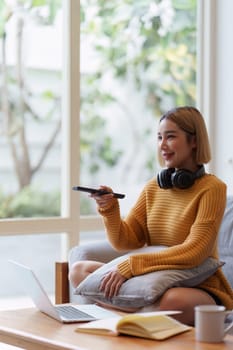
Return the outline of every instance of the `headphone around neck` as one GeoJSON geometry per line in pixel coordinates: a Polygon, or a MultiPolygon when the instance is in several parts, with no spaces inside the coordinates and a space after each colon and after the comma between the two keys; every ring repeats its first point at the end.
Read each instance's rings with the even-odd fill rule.
{"type": "Polygon", "coordinates": [[[181,169],[175,170],[174,168],[170,168],[162,170],[157,176],[157,181],[160,187],[160,188],[167,189],[174,187],[181,189],[186,189],[190,187],[194,184],[195,180],[201,177],[205,174],[205,169],[203,165],[202,164],[196,172],[192,172],[186,169],[181,169]]]}

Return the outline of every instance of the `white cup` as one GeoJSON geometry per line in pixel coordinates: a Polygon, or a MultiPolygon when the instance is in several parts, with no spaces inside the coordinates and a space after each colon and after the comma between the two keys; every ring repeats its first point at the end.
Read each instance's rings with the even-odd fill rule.
{"type": "Polygon", "coordinates": [[[215,343],[222,342],[226,334],[230,329],[233,325],[233,321],[227,328],[224,323],[226,316],[229,312],[227,312],[224,306],[216,305],[200,305],[195,307],[195,336],[197,341],[215,343]]]}

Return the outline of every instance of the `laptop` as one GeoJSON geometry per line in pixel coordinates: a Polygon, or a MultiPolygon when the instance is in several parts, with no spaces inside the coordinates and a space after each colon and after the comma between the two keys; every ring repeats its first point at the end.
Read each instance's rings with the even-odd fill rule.
{"type": "Polygon", "coordinates": [[[26,292],[31,298],[37,308],[42,312],[59,321],[63,323],[83,322],[119,316],[117,314],[109,310],[107,310],[95,304],[71,305],[65,304],[57,305],[53,305],[46,292],[32,269],[22,264],[12,260],[8,262],[12,263],[19,277],[19,280],[26,292]]]}

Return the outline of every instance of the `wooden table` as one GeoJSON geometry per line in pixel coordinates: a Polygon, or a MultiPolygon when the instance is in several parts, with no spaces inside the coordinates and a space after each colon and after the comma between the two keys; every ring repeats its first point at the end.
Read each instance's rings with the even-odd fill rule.
{"type": "Polygon", "coordinates": [[[166,340],[158,341],[148,340],[134,337],[122,336],[117,337],[85,334],[75,332],[77,324],[64,325],[33,308],[29,309],[11,310],[0,312],[0,342],[30,350],[49,350],[53,349],[62,350],[111,350],[124,350],[128,349],[139,350],[151,349],[162,350],[233,350],[233,336],[227,335],[223,343],[215,344],[203,343],[195,341],[195,334],[194,330],[178,335],[166,340]]]}

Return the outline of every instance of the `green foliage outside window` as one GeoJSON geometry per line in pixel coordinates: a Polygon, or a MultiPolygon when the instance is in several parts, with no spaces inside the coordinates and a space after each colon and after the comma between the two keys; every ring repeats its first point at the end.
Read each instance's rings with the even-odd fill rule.
{"type": "MultiPolygon", "coordinates": [[[[119,144],[114,143],[108,132],[106,119],[102,116],[102,110],[111,106],[116,106],[123,111],[130,124],[131,116],[127,108],[106,84],[106,79],[110,78],[116,81],[119,87],[129,83],[133,86],[134,91],[154,120],[169,108],[179,105],[195,105],[196,95],[196,0],[119,0],[81,0],[81,40],[88,40],[97,60],[95,66],[89,71],[81,72],[81,143],[80,147],[81,157],[81,172],[95,175],[100,172],[102,167],[113,168],[120,164],[124,151],[119,144]]],[[[32,96],[38,99],[48,99],[52,102],[51,109],[43,118],[32,109],[30,103],[31,93],[25,89],[25,85],[16,80],[15,76],[6,75],[12,71],[2,64],[1,75],[6,78],[5,82],[8,86],[1,86],[0,115],[7,117],[10,128],[7,132],[7,139],[11,148],[14,144],[14,140],[18,134],[18,139],[23,140],[23,148],[25,152],[24,162],[19,163],[13,151],[12,155],[15,163],[15,174],[19,184],[19,192],[9,196],[1,192],[1,202],[4,203],[0,212],[0,217],[33,216],[40,216],[59,215],[59,194],[44,194],[34,190],[33,181],[36,173],[40,171],[61,128],[58,121],[50,140],[42,151],[40,162],[33,167],[30,158],[30,147],[25,130],[29,119],[45,124],[59,110],[61,97],[51,91],[45,91],[39,96],[32,96]],[[22,100],[20,104],[14,104],[15,99],[8,99],[8,116],[6,112],[6,88],[13,85],[17,87],[22,100]],[[28,198],[33,198],[34,205],[28,203],[28,198]],[[48,203],[48,207],[44,211],[44,203],[48,203]]],[[[61,5],[61,0],[40,1],[22,0],[17,3],[31,18],[47,25],[52,24],[58,9],[61,5]]],[[[11,15],[6,2],[0,2],[0,36],[4,44],[5,27],[11,15]]],[[[151,172],[154,165],[154,149],[143,161],[142,167],[151,172]]],[[[141,132],[141,140],[151,137],[151,127],[145,122],[145,127],[141,132]]],[[[135,132],[135,142],[139,141],[135,132]]],[[[85,204],[85,212],[89,212],[85,204]]],[[[23,67],[19,67],[23,74],[23,67]]]]}
{"type": "MultiPolygon", "coordinates": [[[[82,72],[81,83],[81,158],[83,173],[88,169],[93,175],[103,167],[106,162],[111,168],[120,164],[124,151],[118,144],[112,145],[111,140],[107,142],[108,133],[106,136],[107,122],[101,115],[105,106],[117,106],[123,112],[128,123],[134,128],[134,123],[128,105],[123,103],[109,84],[109,80],[115,81],[120,87],[130,83],[134,90],[136,98],[141,99],[146,112],[150,111],[151,121],[146,124],[145,115],[137,116],[145,119],[145,125],[139,134],[135,131],[134,140],[135,144],[151,137],[152,129],[152,122],[170,108],[180,105],[195,105],[196,95],[196,1],[166,0],[157,1],[143,0],[108,1],[100,0],[81,0],[81,42],[89,42],[95,55],[96,59],[92,69],[82,72]]],[[[150,150],[140,168],[148,169],[148,173],[152,173],[155,161],[154,156],[154,149],[150,150]]],[[[131,165],[133,158],[128,161],[128,169],[131,165]]],[[[128,104],[135,104],[131,99],[128,104]]],[[[115,118],[119,117],[116,113],[115,118]]],[[[136,145],[134,155],[137,149],[136,145]]]]}

